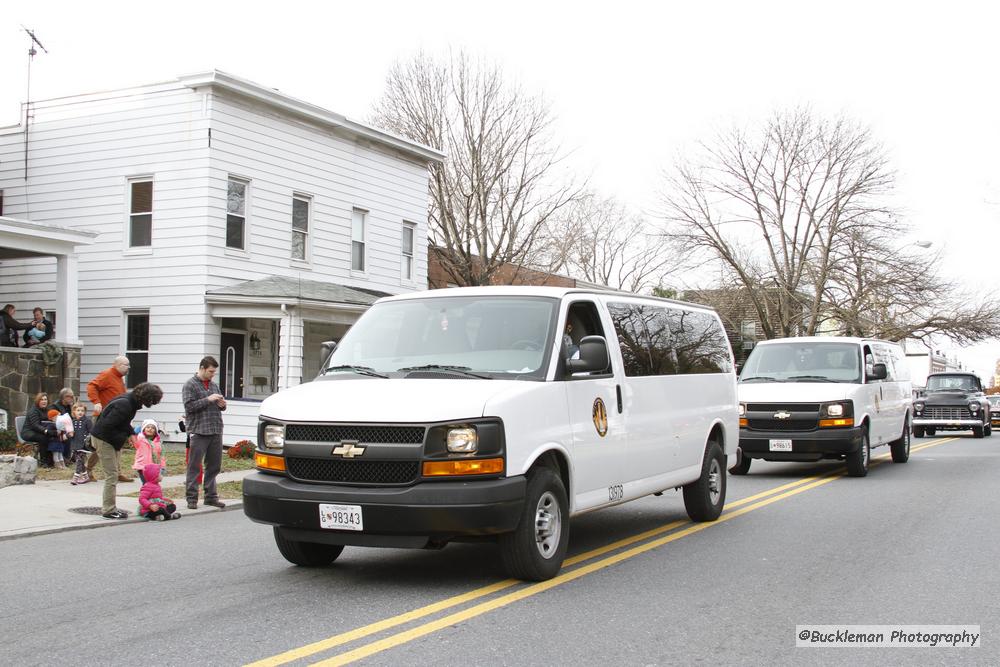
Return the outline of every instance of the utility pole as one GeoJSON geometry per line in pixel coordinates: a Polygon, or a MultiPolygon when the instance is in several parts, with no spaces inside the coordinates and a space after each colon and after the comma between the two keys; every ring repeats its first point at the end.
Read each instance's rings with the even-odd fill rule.
{"type": "Polygon", "coordinates": [[[27,73],[27,83],[25,109],[24,130],[24,177],[26,190],[25,193],[25,205],[27,214],[28,199],[27,195],[28,163],[29,125],[32,117],[31,112],[30,84],[31,82],[31,67],[34,57],[37,53],[35,46],[37,45],[43,52],[48,53],[47,49],[41,43],[32,30],[22,25],[22,28],[29,37],[29,43],[27,73]]]}

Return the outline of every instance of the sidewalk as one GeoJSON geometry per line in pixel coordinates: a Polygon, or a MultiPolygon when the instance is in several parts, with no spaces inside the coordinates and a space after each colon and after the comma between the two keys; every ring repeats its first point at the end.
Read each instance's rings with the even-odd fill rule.
{"type": "MultiPolygon", "coordinates": [[[[133,482],[117,484],[117,507],[130,512],[126,520],[107,520],[100,515],[103,481],[74,486],[68,481],[37,481],[32,485],[14,485],[0,488],[0,540],[71,530],[109,526],[148,521],[136,515],[138,498],[125,496],[139,491],[141,485],[137,478],[133,482]],[[92,508],[93,514],[73,512],[71,508],[92,508]]],[[[242,508],[242,499],[223,499],[227,506],[224,510],[202,505],[204,498],[199,498],[199,507],[195,510],[188,510],[182,497],[173,499],[184,519],[201,514],[242,508]]],[[[240,470],[220,473],[217,482],[238,481],[254,470],[240,470]]],[[[165,477],[160,483],[164,488],[184,485],[184,474],[165,477]]]]}

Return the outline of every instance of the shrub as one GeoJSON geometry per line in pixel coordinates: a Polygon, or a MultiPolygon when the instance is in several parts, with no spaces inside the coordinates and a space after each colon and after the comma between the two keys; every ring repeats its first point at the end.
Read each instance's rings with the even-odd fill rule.
{"type": "Polygon", "coordinates": [[[17,441],[16,432],[12,429],[8,429],[4,430],[0,430],[0,452],[14,452],[16,449],[17,441]]]}
{"type": "Polygon", "coordinates": [[[255,450],[255,445],[252,441],[246,440],[242,440],[237,442],[228,449],[228,456],[232,458],[253,458],[255,450]]]}

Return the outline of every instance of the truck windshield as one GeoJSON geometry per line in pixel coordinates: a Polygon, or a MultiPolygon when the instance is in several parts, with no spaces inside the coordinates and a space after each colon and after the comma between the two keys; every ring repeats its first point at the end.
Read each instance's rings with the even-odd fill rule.
{"type": "Polygon", "coordinates": [[[933,375],[928,378],[926,391],[941,391],[952,390],[969,392],[979,390],[977,381],[972,377],[965,375],[933,375]]]}
{"type": "Polygon", "coordinates": [[[852,344],[819,342],[801,343],[759,344],[751,353],[740,375],[740,383],[763,382],[834,382],[857,383],[861,382],[859,350],[857,346],[852,344]]]}
{"type": "Polygon", "coordinates": [[[480,377],[534,380],[544,379],[545,362],[550,351],[558,303],[555,299],[538,297],[458,296],[382,302],[371,307],[346,334],[326,363],[327,375],[356,366],[390,377],[480,377]]]}

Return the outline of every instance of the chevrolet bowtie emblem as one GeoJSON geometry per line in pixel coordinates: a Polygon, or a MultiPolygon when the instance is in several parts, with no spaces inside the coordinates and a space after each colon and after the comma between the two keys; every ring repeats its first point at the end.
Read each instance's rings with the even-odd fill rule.
{"type": "Polygon", "coordinates": [[[346,441],[342,441],[340,445],[331,450],[333,455],[341,455],[345,458],[351,458],[363,455],[366,448],[357,446],[357,442],[346,441]]]}
{"type": "Polygon", "coordinates": [[[790,412],[784,411],[779,411],[774,414],[774,418],[781,420],[788,419],[792,416],[790,412]]]}

